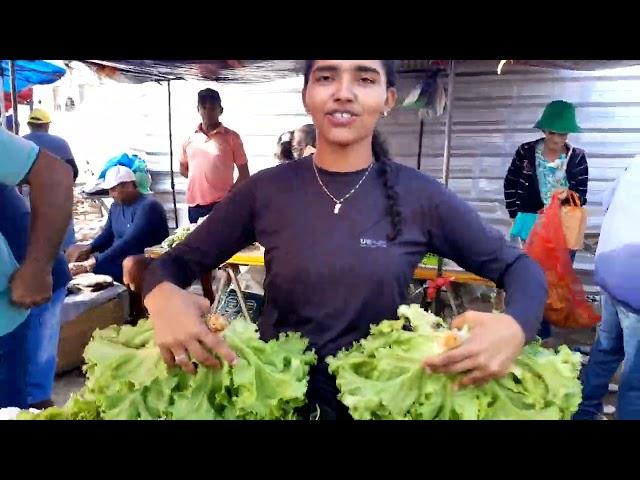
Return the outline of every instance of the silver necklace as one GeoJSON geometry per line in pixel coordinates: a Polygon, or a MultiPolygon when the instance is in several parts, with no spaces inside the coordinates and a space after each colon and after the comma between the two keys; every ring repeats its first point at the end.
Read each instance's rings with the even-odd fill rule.
{"type": "Polygon", "coordinates": [[[314,160],[312,159],[313,168],[317,179],[321,187],[324,191],[336,204],[334,208],[334,214],[338,214],[343,202],[353,194],[359,187],[363,182],[374,165],[374,161],[370,164],[363,176],[353,189],[340,199],[337,199],[330,193],[321,180],[314,160]]]}

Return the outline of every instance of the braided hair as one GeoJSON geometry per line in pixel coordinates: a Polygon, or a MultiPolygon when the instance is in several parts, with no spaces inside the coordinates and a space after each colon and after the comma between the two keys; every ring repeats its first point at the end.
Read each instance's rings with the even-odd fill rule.
{"type": "MultiPolygon", "coordinates": [[[[390,219],[392,230],[387,236],[387,240],[391,242],[397,239],[402,232],[402,216],[399,207],[398,192],[393,183],[392,178],[393,162],[390,158],[388,148],[384,139],[377,129],[373,131],[372,144],[372,150],[374,161],[380,165],[378,171],[383,183],[387,205],[386,212],[390,219]]],[[[385,72],[387,88],[392,88],[396,86],[397,78],[394,60],[381,60],[385,72]]],[[[314,64],[314,60],[306,60],[304,66],[304,87],[306,88],[309,82],[312,69],[314,64]]]]}

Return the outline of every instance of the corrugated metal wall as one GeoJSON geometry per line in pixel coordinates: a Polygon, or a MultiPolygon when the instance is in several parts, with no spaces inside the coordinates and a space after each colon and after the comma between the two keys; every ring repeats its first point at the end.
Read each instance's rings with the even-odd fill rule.
{"type": "MultiPolygon", "coordinates": [[[[557,98],[575,102],[584,133],[571,136],[570,141],[587,151],[590,169],[588,233],[596,236],[601,224],[601,194],[640,150],[640,67],[601,72],[566,72],[507,65],[500,76],[496,74],[496,60],[483,62],[465,62],[456,75],[450,187],[477,208],[485,219],[506,233],[509,226],[502,195],[502,182],[512,156],[519,144],[540,136],[532,127],[547,102],[557,98]]],[[[174,151],[176,166],[182,142],[198,123],[195,101],[197,90],[211,85],[220,91],[225,109],[223,123],[241,133],[253,172],[274,165],[273,151],[279,133],[308,122],[300,98],[302,79],[298,77],[269,83],[246,85],[197,82],[175,82],[173,88],[174,151]]],[[[168,177],[168,134],[166,112],[166,85],[150,85],[141,90],[141,104],[135,108],[143,113],[140,121],[144,128],[143,140],[136,142],[135,148],[145,155],[153,169],[154,189],[172,217],[171,198],[168,177]]],[[[397,109],[380,123],[396,160],[415,167],[418,147],[419,121],[416,112],[397,109]]],[[[422,171],[441,178],[444,141],[444,118],[426,120],[423,142],[422,171]]],[[[592,255],[582,251],[578,256],[576,265],[587,285],[591,283],[592,255]]],[[[420,74],[402,74],[399,86],[400,100],[420,81],[420,74]]],[[[181,224],[187,220],[184,199],[185,181],[176,174],[181,224]]]]}
{"type": "MultiPolygon", "coordinates": [[[[640,71],[638,67],[598,72],[568,72],[506,65],[502,75],[496,75],[496,61],[483,62],[465,63],[456,76],[454,105],[450,187],[477,208],[483,217],[506,233],[510,225],[503,201],[503,178],[518,145],[541,136],[532,127],[547,103],[555,99],[564,99],[576,103],[578,119],[585,132],[570,136],[569,142],[586,150],[590,169],[588,204],[588,234],[597,236],[602,221],[601,194],[621,173],[632,158],[640,152],[640,71]]],[[[417,161],[419,122],[416,112],[397,109],[382,124],[381,130],[385,133],[396,160],[415,167],[417,161]]],[[[440,178],[442,174],[445,118],[426,119],[423,141],[422,171],[440,178]]],[[[576,261],[576,267],[587,286],[591,287],[592,253],[580,252],[576,261]]],[[[420,74],[404,74],[399,86],[401,100],[420,81],[420,74]]]]}

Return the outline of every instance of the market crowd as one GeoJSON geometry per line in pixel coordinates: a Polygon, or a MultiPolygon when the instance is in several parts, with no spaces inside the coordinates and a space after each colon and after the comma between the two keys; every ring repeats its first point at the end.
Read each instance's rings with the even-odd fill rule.
{"type": "MultiPolygon", "coordinates": [[[[307,397],[309,413],[321,409],[324,418],[350,418],[323,359],[367,335],[371,325],[393,316],[407,297],[408,282],[417,263],[428,252],[453,260],[464,269],[494,282],[506,295],[504,313],[467,311],[454,320],[453,327],[470,326],[470,337],[463,344],[424,362],[427,372],[462,373],[462,385],[477,385],[505,375],[528,341],[550,338],[558,321],[546,306],[555,286],[533,254],[536,237],[552,238],[542,218],[554,207],[584,216],[588,198],[589,169],[586,151],[568,142],[569,135],[582,132],[574,104],[559,99],[548,103],[534,127],[540,138],[518,146],[504,179],[504,201],[512,225],[507,238],[483,221],[470,205],[429,176],[395,162],[376,126],[395,107],[397,78],[393,62],[374,60],[306,61],[302,102],[313,122],[281,134],[274,143],[277,166],[252,175],[240,134],[221,122],[224,110],[220,93],[208,87],[198,93],[195,107],[201,119],[180,149],[180,172],[187,180],[188,222],[199,225],[185,240],[156,261],[145,257],[145,249],[161,244],[170,235],[166,212],[150,191],[148,175],[130,158],[111,159],[100,178],[100,186],[113,200],[103,229],[91,243],[76,243],[72,214],[73,186],[79,171],[68,142],[49,132],[52,117],[42,109],[33,109],[27,123],[30,132],[22,138],[0,127],[0,407],[51,407],[63,305],[72,276],[100,274],[128,286],[137,311],[150,314],[158,346],[166,363],[193,373],[193,362],[213,368],[219,363],[213,355],[234,364],[235,353],[200,321],[214,299],[211,271],[236,252],[257,242],[266,250],[265,304],[257,326],[266,339],[294,329],[308,338],[321,359],[311,372],[307,397]],[[201,278],[204,297],[184,290],[201,278]]],[[[604,196],[604,216],[595,263],[595,279],[601,290],[601,322],[582,375],[583,399],[574,419],[602,419],[604,399],[613,376],[623,364],[616,416],[620,419],[640,419],[640,233],[632,218],[639,218],[640,163],[634,161],[604,196]]],[[[561,264],[571,267],[584,239],[584,224],[568,227],[563,223],[561,264]]]]}

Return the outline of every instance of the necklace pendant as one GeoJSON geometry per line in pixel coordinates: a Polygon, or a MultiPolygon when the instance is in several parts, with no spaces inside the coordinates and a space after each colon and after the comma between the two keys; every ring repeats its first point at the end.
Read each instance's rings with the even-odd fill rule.
{"type": "Polygon", "coordinates": [[[335,207],[334,208],[334,214],[338,214],[342,204],[340,203],[336,203],[335,207]]]}

